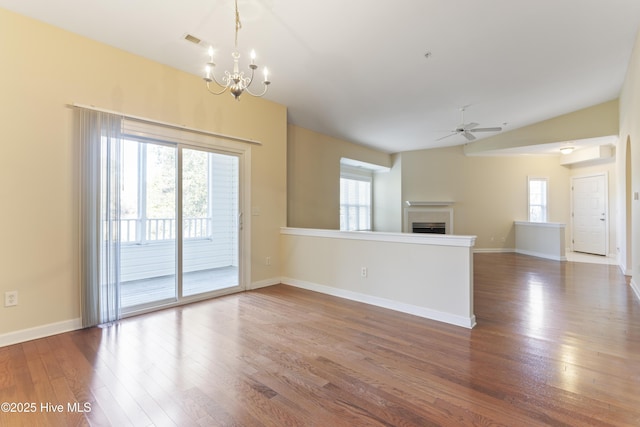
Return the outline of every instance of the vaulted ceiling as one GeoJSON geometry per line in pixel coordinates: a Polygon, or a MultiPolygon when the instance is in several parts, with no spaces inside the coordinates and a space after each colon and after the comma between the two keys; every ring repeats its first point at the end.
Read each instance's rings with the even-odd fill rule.
{"type": "MultiPolygon", "coordinates": [[[[287,106],[289,122],[327,135],[393,152],[467,143],[461,134],[442,139],[461,123],[459,108],[466,105],[465,122],[478,122],[480,127],[501,127],[507,131],[618,98],[640,22],[640,1],[636,0],[375,0],[237,0],[242,22],[238,43],[244,60],[255,48],[258,64],[269,66],[272,84],[266,98],[287,106]]],[[[218,68],[229,69],[234,35],[234,0],[0,0],[0,6],[196,75],[202,75],[209,43],[215,47],[218,68]],[[187,33],[204,41],[199,46],[183,39],[187,33]]],[[[479,139],[494,133],[474,133],[479,139]]]]}

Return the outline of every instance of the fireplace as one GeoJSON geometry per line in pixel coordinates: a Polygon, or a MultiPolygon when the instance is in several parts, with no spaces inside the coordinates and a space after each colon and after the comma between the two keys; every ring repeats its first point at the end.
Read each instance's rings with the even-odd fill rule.
{"type": "Polygon", "coordinates": [[[410,205],[407,201],[407,206],[404,210],[404,231],[408,233],[448,234],[453,234],[453,211],[452,202],[419,202],[421,203],[413,202],[410,205]]]}
{"type": "Polygon", "coordinates": [[[410,225],[412,225],[412,232],[415,233],[438,234],[446,234],[446,222],[414,222],[410,225]]]}

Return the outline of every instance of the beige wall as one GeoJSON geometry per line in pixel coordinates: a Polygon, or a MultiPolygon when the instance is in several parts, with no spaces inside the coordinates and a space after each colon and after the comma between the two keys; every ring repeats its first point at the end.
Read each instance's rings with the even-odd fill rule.
{"type": "Polygon", "coordinates": [[[619,112],[617,100],[612,100],[607,102],[566,114],[547,120],[510,131],[506,131],[465,146],[465,153],[472,154],[491,150],[576,140],[616,135],[618,131],[619,112]]]}
{"type": "Polygon", "coordinates": [[[476,249],[511,249],[515,248],[514,220],[524,221],[528,220],[527,203],[527,176],[547,177],[549,181],[549,221],[569,223],[569,170],[559,165],[558,157],[466,157],[461,146],[450,147],[402,153],[402,201],[454,201],[454,233],[462,235],[477,235],[476,249]]]}
{"type": "Polygon", "coordinates": [[[374,173],[373,186],[373,230],[387,232],[402,232],[402,163],[400,154],[395,154],[391,156],[391,169],[387,172],[374,173]]]}
{"type": "Polygon", "coordinates": [[[75,319],[80,316],[79,297],[77,227],[77,149],[73,142],[72,110],[65,105],[72,103],[87,104],[128,114],[261,141],[264,146],[252,148],[252,205],[259,208],[260,216],[252,216],[252,283],[279,276],[279,227],[286,225],[286,107],[263,100],[247,97],[236,103],[231,96],[217,97],[207,94],[200,78],[124,52],[4,10],[0,8],[0,94],[0,128],[3,134],[0,149],[0,237],[0,295],[9,290],[19,290],[19,306],[10,308],[0,307],[0,334],[75,319]],[[264,256],[272,256],[272,266],[264,266],[264,256]]]}
{"type": "Polygon", "coordinates": [[[391,160],[390,155],[385,153],[352,143],[337,139],[296,126],[288,125],[288,157],[287,161],[288,179],[288,223],[289,227],[332,229],[339,229],[339,193],[340,159],[344,157],[382,166],[389,167],[391,160]]]}
{"type": "Polygon", "coordinates": [[[629,65],[620,98],[620,126],[619,143],[617,152],[618,158],[618,177],[620,201],[619,208],[622,218],[621,223],[626,224],[626,212],[631,213],[631,230],[622,234],[620,247],[627,271],[632,272],[632,283],[637,291],[640,284],[640,200],[631,200],[628,196],[635,192],[640,192],[640,33],[638,33],[634,50],[629,65]],[[631,165],[630,178],[631,189],[627,189],[626,178],[628,172],[625,168],[627,164],[631,165]],[[627,141],[630,141],[630,162],[627,162],[627,141]]]}

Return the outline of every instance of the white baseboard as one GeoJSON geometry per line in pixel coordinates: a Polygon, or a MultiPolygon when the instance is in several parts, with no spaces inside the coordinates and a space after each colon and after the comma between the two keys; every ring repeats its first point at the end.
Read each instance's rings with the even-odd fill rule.
{"type": "Polygon", "coordinates": [[[566,256],[562,256],[543,253],[538,252],[519,249],[516,249],[515,253],[531,256],[547,259],[558,261],[565,261],[567,260],[566,256]]]}
{"type": "Polygon", "coordinates": [[[632,278],[630,282],[630,285],[635,294],[637,299],[640,300],[640,288],[633,278],[632,278]]]}
{"type": "Polygon", "coordinates": [[[476,320],[475,315],[468,318],[413,305],[350,291],[295,279],[283,277],[282,283],[296,287],[342,298],[364,303],[397,311],[421,317],[471,329],[476,325],[476,320]]]}
{"type": "Polygon", "coordinates": [[[0,335],[0,347],[7,346],[54,335],[66,332],[77,330],[82,328],[82,322],[80,318],[48,324],[35,327],[12,332],[0,335]]]}
{"type": "Polygon", "coordinates": [[[251,283],[247,288],[247,290],[253,290],[270,286],[276,285],[282,283],[282,279],[279,277],[275,278],[272,278],[259,281],[251,283]]]}
{"type": "Polygon", "coordinates": [[[474,253],[514,253],[516,249],[510,248],[474,248],[474,253]]]}
{"type": "Polygon", "coordinates": [[[627,269],[624,265],[620,264],[618,266],[620,269],[623,275],[628,276],[632,276],[633,274],[632,270],[631,269],[627,269]]]}

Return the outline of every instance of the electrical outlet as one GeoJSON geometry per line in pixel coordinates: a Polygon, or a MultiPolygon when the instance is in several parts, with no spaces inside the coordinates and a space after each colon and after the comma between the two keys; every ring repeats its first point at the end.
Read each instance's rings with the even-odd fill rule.
{"type": "Polygon", "coordinates": [[[16,306],[18,305],[18,291],[9,291],[5,292],[5,307],[16,306]]]}
{"type": "Polygon", "coordinates": [[[361,270],[361,276],[362,278],[366,278],[368,274],[368,272],[367,267],[362,267],[361,270]]]}
{"type": "Polygon", "coordinates": [[[271,257],[266,257],[265,261],[265,265],[270,266],[271,264],[271,257]]]}

